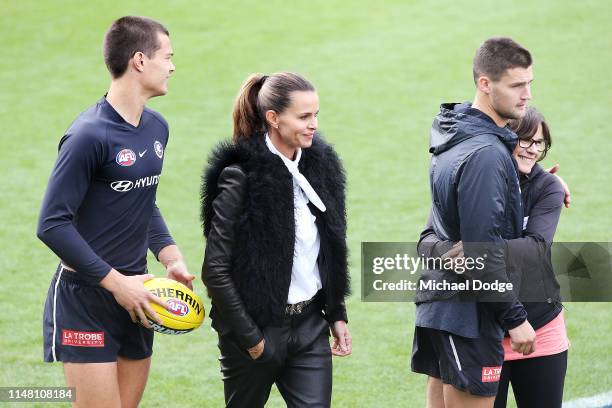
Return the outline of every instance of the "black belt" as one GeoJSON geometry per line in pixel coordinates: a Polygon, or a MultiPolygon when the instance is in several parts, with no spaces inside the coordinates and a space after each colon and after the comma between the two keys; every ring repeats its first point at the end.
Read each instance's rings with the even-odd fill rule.
{"type": "Polygon", "coordinates": [[[321,297],[321,290],[310,299],[293,304],[287,304],[285,307],[285,317],[291,317],[298,316],[310,312],[315,306],[319,305],[321,297]]]}
{"type": "Polygon", "coordinates": [[[306,311],[307,306],[314,302],[315,298],[313,296],[313,298],[300,302],[294,304],[290,304],[286,305],[285,310],[285,315],[292,316],[299,315],[306,311]]]}

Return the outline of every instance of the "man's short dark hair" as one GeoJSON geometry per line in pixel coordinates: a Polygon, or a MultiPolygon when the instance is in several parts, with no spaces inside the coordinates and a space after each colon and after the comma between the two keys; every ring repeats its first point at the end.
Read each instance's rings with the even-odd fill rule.
{"type": "Polygon", "coordinates": [[[532,58],[530,52],[510,38],[500,37],[488,39],[481,45],[477,51],[473,61],[473,72],[475,84],[480,76],[486,76],[493,81],[498,81],[502,76],[506,70],[518,67],[523,68],[527,68],[532,65],[532,58]]]}
{"type": "Polygon", "coordinates": [[[127,70],[129,60],[133,57],[136,52],[142,52],[150,59],[161,46],[157,34],[160,33],[170,36],[168,30],[160,23],[156,21],[145,17],[135,16],[126,16],[120,18],[113,23],[105,35],[103,47],[104,60],[107,67],[113,78],[121,77],[127,70]]]}

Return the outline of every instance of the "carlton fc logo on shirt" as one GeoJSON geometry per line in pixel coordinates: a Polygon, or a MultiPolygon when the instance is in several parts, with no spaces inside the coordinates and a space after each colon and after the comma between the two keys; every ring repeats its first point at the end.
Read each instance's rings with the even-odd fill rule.
{"type": "Polygon", "coordinates": [[[131,166],[135,163],[136,159],[136,155],[134,151],[130,149],[122,149],[116,156],[116,163],[123,167],[131,166]]]}
{"type": "Polygon", "coordinates": [[[157,156],[161,159],[162,159],[164,150],[163,147],[163,146],[160,142],[156,140],[154,143],[154,150],[157,156]]]}

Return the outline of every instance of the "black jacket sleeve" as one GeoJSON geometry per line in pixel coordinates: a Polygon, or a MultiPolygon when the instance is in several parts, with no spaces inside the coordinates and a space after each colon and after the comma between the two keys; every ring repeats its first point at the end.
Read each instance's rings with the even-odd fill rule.
{"type": "Polygon", "coordinates": [[[216,318],[223,319],[225,324],[228,324],[242,346],[247,349],[252,347],[259,343],[263,338],[261,331],[248,313],[232,279],[233,252],[236,221],[243,210],[246,177],[243,171],[237,166],[229,166],[222,171],[218,181],[218,194],[213,202],[213,216],[206,246],[204,263],[202,269],[202,279],[208,290],[218,314],[216,318]]]}
{"type": "Polygon", "coordinates": [[[328,322],[332,324],[337,321],[344,321],[348,323],[347,311],[344,299],[350,294],[350,276],[348,266],[348,250],[346,240],[347,232],[346,209],[346,175],[342,163],[333,148],[329,145],[324,148],[326,168],[322,175],[326,180],[326,189],[332,193],[334,199],[326,202],[327,209],[325,214],[317,218],[325,217],[327,221],[325,226],[319,225],[320,230],[321,243],[319,256],[326,265],[322,268],[327,270],[326,296],[325,303],[325,316],[328,322]]]}
{"type": "Polygon", "coordinates": [[[542,191],[536,191],[537,195],[535,202],[527,215],[529,216],[527,224],[524,232],[524,236],[529,236],[543,239],[546,242],[552,242],[555,234],[563,204],[565,193],[559,181],[556,180],[555,176],[549,174],[545,176],[548,181],[543,187],[539,187],[542,191]]]}
{"type": "Polygon", "coordinates": [[[531,195],[535,198],[527,216],[528,220],[522,238],[507,240],[508,252],[507,257],[511,280],[515,285],[515,291],[520,294],[521,298],[530,301],[545,301],[548,294],[536,292],[538,280],[546,281],[548,287],[558,286],[550,261],[550,249],[559,220],[565,194],[562,185],[551,175],[546,177],[548,182],[544,185],[530,186],[531,189],[535,188],[541,191],[531,191],[531,195]]]}
{"type": "MultiPolygon", "coordinates": [[[[508,201],[508,179],[506,158],[495,147],[485,147],[472,154],[462,168],[457,185],[458,209],[460,224],[460,235],[463,242],[465,256],[476,258],[486,253],[486,266],[482,272],[474,273],[471,277],[490,282],[497,280],[501,282],[508,282],[504,252],[505,246],[502,236],[502,231],[506,205],[508,201]]],[[[524,308],[513,291],[509,291],[504,294],[496,294],[496,298],[500,298],[501,302],[490,302],[497,319],[505,330],[509,330],[523,323],[527,319],[527,314],[524,308]]],[[[480,293],[479,298],[487,297],[490,293],[480,293]]]]}
{"type": "Polygon", "coordinates": [[[338,321],[343,321],[348,323],[348,319],[346,310],[345,301],[338,302],[332,309],[328,305],[326,308],[326,312],[325,317],[329,324],[332,324],[338,321]]]}

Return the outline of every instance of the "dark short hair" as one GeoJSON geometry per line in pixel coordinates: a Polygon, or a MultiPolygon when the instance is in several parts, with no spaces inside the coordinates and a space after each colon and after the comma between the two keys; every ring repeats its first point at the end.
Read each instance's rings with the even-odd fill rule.
{"type": "Polygon", "coordinates": [[[129,60],[133,57],[136,52],[141,52],[151,59],[154,54],[161,46],[157,34],[160,33],[170,36],[168,30],[160,23],[149,18],[138,16],[126,16],[120,18],[114,22],[108,30],[104,39],[103,50],[104,60],[107,67],[113,78],[121,77],[127,70],[129,60]]]}
{"type": "Polygon", "coordinates": [[[545,149],[538,161],[543,160],[552,145],[552,141],[549,128],[542,114],[535,108],[531,106],[528,106],[524,118],[512,120],[509,123],[510,128],[514,131],[521,140],[528,140],[532,138],[538,130],[538,126],[542,125],[542,131],[545,144],[545,149]]]}
{"type": "Polygon", "coordinates": [[[532,65],[532,58],[530,52],[510,38],[500,37],[495,37],[487,40],[479,47],[473,61],[473,70],[474,82],[476,83],[479,77],[484,75],[497,82],[502,76],[506,70],[518,67],[527,68],[532,65]]]}

